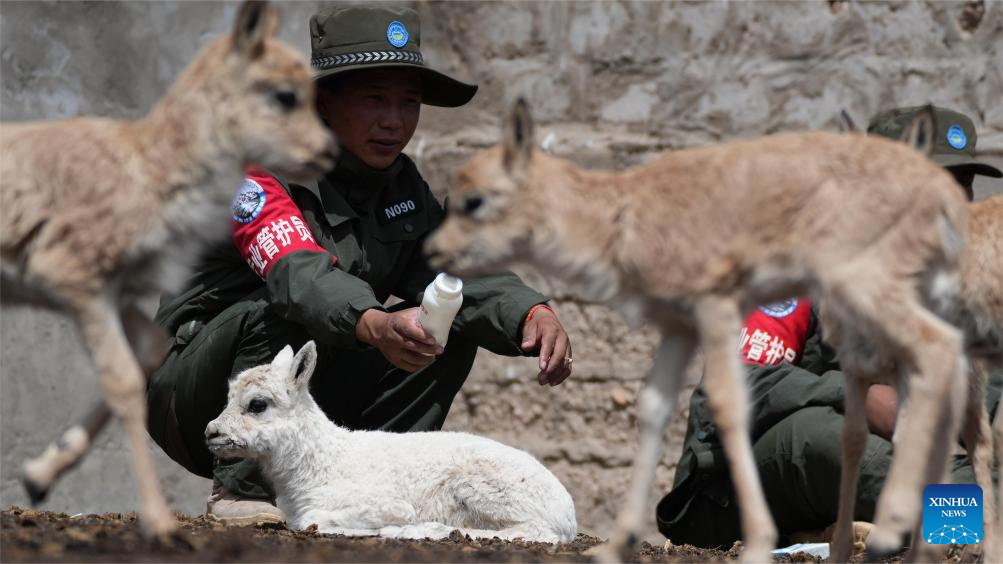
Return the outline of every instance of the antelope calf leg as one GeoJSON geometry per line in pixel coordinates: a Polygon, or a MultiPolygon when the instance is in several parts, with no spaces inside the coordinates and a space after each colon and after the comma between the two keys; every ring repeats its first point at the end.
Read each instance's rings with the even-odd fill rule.
{"type": "Polygon", "coordinates": [[[106,402],[111,411],[122,420],[130,447],[133,469],[139,489],[141,522],[146,533],[156,536],[164,536],[175,529],[176,523],[172,513],[161,495],[155,474],[151,454],[147,446],[145,388],[144,375],[129,346],[116,310],[104,301],[85,302],[79,309],[82,334],[93,355],[96,367],[99,373],[106,402]]]}
{"type": "Polygon", "coordinates": [[[925,484],[939,482],[946,471],[951,442],[959,429],[964,389],[958,385],[964,383],[964,360],[961,354],[961,337],[959,332],[917,305],[912,307],[912,318],[898,319],[888,315],[891,308],[885,308],[886,319],[893,323],[902,344],[911,354],[901,360],[900,364],[913,370],[909,377],[909,414],[902,422],[900,443],[908,448],[897,449],[885,487],[878,501],[875,528],[868,540],[868,554],[875,557],[900,550],[905,536],[921,516],[921,496],[925,484]],[[925,468],[926,472],[916,472],[917,468],[925,468]]]}
{"type": "Polygon", "coordinates": [[[601,560],[610,562],[619,560],[637,543],[637,534],[642,526],[649,500],[651,496],[655,473],[661,454],[661,447],[666,426],[676,406],[680,383],[695,348],[695,340],[692,334],[663,334],[647,384],[640,394],[638,409],[641,435],[639,448],[633,463],[633,474],[626,502],[621,508],[613,535],[606,547],[599,555],[601,560]]]}
{"type": "Polygon", "coordinates": [[[845,389],[845,410],[842,444],[842,469],[839,493],[839,504],[836,524],[831,543],[832,548],[830,562],[847,562],[852,554],[854,541],[853,528],[853,516],[861,461],[866,445],[868,435],[865,400],[869,385],[866,380],[851,372],[847,373],[845,389]]]}
{"type": "MultiPolygon", "coordinates": [[[[999,510],[996,515],[996,521],[993,526],[992,540],[986,549],[986,562],[1003,562],[1003,497],[1000,497],[999,510]]],[[[995,446],[997,468],[1003,471],[1003,415],[998,410],[995,418],[992,424],[993,442],[995,446]]],[[[995,489],[990,489],[989,493],[984,492],[984,498],[989,497],[994,498],[995,494],[995,489]]]]}
{"type": "Polygon", "coordinates": [[[985,405],[985,394],[987,379],[986,367],[983,359],[972,358],[970,362],[968,388],[963,427],[963,436],[969,460],[972,465],[976,483],[983,490],[983,544],[973,546],[975,553],[981,552],[990,555],[994,553],[994,549],[999,540],[994,529],[996,521],[996,504],[991,472],[993,461],[993,439],[988,412],[985,405]]]}
{"type": "MultiPolygon", "coordinates": [[[[926,465],[927,471],[921,484],[945,484],[951,482],[950,467],[949,461],[961,422],[966,410],[972,399],[967,388],[968,379],[959,378],[951,382],[950,391],[947,401],[940,400],[948,406],[939,414],[939,418],[934,427],[936,431],[933,437],[933,448],[929,451],[926,465]],[[941,471],[937,473],[934,469],[940,467],[941,471]],[[943,448],[937,449],[940,444],[943,448]]],[[[948,545],[927,543],[923,536],[923,518],[919,515],[914,518],[914,525],[909,549],[903,558],[904,562],[942,562],[947,554],[948,545]]],[[[960,374],[967,375],[967,368],[963,357],[959,357],[960,374]]],[[[966,547],[979,547],[982,545],[966,545],[966,547]]],[[[973,556],[977,553],[969,550],[968,554],[973,556]]],[[[976,395],[981,398],[982,393],[976,395]]]]}
{"type": "Polygon", "coordinates": [[[741,319],[738,304],[728,298],[707,297],[699,301],[695,310],[706,361],[704,387],[713,420],[719,431],[737,496],[745,545],[742,560],[748,562],[769,562],[777,540],[777,532],[763,492],[751,445],[748,420],[749,404],[745,375],[738,356],[741,319]]]}
{"type": "MultiPolygon", "coordinates": [[[[58,440],[50,444],[41,455],[26,462],[23,467],[22,481],[32,504],[36,505],[44,500],[59,478],[79,463],[89,450],[98,434],[104,429],[112,414],[104,401],[98,401],[81,421],[63,432],[58,440]]],[[[121,312],[122,323],[131,348],[147,377],[160,366],[166,351],[166,340],[161,330],[133,304],[123,308],[121,312]]]]}
{"type": "Polygon", "coordinates": [[[104,402],[99,400],[78,424],[72,426],[61,434],[57,441],[50,444],[41,455],[25,462],[22,468],[22,482],[32,505],[36,505],[45,500],[57,480],[82,460],[93,443],[93,439],[105,426],[110,418],[111,414],[104,402]]]}
{"type": "Polygon", "coordinates": [[[128,343],[146,378],[147,378],[162,365],[167,352],[167,340],[163,330],[134,304],[129,304],[121,309],[120,313],[122,324],[128,343]]]}

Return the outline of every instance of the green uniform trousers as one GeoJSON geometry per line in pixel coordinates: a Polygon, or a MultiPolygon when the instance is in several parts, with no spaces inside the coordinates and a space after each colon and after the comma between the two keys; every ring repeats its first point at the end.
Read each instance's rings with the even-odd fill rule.
{"type": "MultiPolygon", "coordinates": [[[[787,543],[786,535],[803,531],[821,530],[836,522],[841,466],[843,415],[829,406],[814,406],[796,411],[767,430],[753,445],[754,455],[767,502],[781,537],[781,546],[787,543]]],[[[702,476],[698,471],[691,479],[705,481],[697,488],[683,487],[662,499],[656,511],[663,531],[673,543],[710,547],[728,547],[742,537],[736,496],[726,470],[724,476],[702,476]]],[[[862,460],[855,507],[854,520],[873,522],[877,500],[891,465],[892,444],[878,435],[870,434],[862,460]]],[[[951,482],[956,483],[975,483],[974,475],[968,458],[960,454],[951,461],[951,482]]]]}
{"type": "MultiPolygon", "coordinates": [[[[287,344],[297,349],[310,339],[305,330],[278,317],[269,307],[266,288],[261,289],[226,309],[204,324],[190,322],[183,325],[174,338],[163,366],[152,376],[147,394],[149,433],[172,459],[197,475],[218,479],[228,490],[250,497],[270,498],[275,494],[261,476],[256,464],[250,461],[214,461],[205,444],[204,432],[207,424],[221,413],[227,402],[228,379],[246,369],[268,363],[287,344]]],[[[343,350],[318,347],[318,363],[311,381],[311,393],[326,415],[338,425],[352,429],[382,430],[399,432],[437,430],[441,428],[453,400],[471,369],[477,349],[455,332],[450,335],[446,349],[431,365],[412,373],[394,367],[377,349],[343,350]]]]}

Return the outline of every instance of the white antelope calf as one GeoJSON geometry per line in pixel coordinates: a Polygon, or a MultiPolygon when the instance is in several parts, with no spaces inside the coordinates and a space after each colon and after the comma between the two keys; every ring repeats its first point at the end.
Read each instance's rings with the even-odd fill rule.
{"type": "Polygon", "coordinates": [[[879,506],[876,538],[898,546],[919,511],[926,475],[940,476],[947,460],[933,431],[938,424],[958,425],[950,398],[962,381],[961,333],[926,309],[938,290],[951,294],[950,280],[962,252],[966,218],[965,202],[951,175],[908,146],[892,140],[830,133],[794,133],[671,152],[649,164],[622,172],[588,171],[534,149],[531,121],[524,101],[518,102],[507,123],[503,144],[474,155],[458,172],[450,193],[449,216],[427,246],[434,265],[464,276],[485,273],[513,262],[526,262],[577,287],[585,298],[619,305],[630,319],[648,319],[663,335],[650,380],[638,399],[641,436],[631,487],[610,543],[609,557],[637,536],[651,490],[665,426],[675,407],[682,374],[698,344],[703,346],[706,363],[704,386],[729,464],[740,507],[747,561],[766,561],[777,537],[755,468],[748,431],[748,401],[737,343],[744,314],[757,305],[804,294],[830,305],[845,334],[832,336],[841,358],[853,356],[855,342],[870,342],[904,370],[916,409],[930,416],[909,419],[904,434],[924,466],[906,466],[896,459],[879,506]]]}
{"type": "MultiPolygon", "coordinates": [[[[126,335],[139,349],[163,340],[159,329],[135,308],[137,300],[176,289],[207,242],[227,236],[229,210],[247,165],[256,164],[283,174],[306,178],[317,175],[332,164],[333,141],[314,110],[312,76],[304,57],[274,38],[277,22],[275,11],[263,2],[246,2],[240,9],[232,32],[206,46],[149,114],[135,123],[92,118],[0,125],[0,183],[3,205],[0,209],[0,261],[4,301],[41,303],[66,314],[76,322],[96,366],[107,406],[124,422],[140,492],[142,525],[148,533],[162,535],[175,529],[174,519],[159,491],[147,445],[144,370],[159,365],[159,346],[135,356],[126,335]]],[[[59,471],[82,457],[92,437],[108,418],[99,410],[88,428],[73,427],[38,463],[27,465],[25,480],[34,501],[44,496],[59,471]]]]}
{"type": "Polygon", "coordinates": [[[291,527],[301,529],[315,523],[321,532],[358,536],[382,536],[396,538],[444,538],[457,529],[471,537],[513,539],[552,543],[573,541],[577,533],[573,499],[557,478],[530,454],[483,437],[453,432],[397,433],[347,430],[332,423],[309,394],[309,382],[316,364],[316,347],[311,340],[295,355],[287,345],[270,364],[245,370],[230,381],[227,407],[206,429],[207,446],[219,458],[254,458],[276,490],[278,507],[284,512],[291,527]]]}

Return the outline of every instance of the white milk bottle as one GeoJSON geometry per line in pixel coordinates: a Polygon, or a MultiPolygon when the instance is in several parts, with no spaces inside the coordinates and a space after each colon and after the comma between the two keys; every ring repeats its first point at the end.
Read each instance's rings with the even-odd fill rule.
{"type": "Polygon", "coordinates": [[[462,303],[462,280],[441,272],[426,288],[418,314],[418,321],[424,329],[434,337],[440,346],[445,347],[452,323],[462,303]]]}

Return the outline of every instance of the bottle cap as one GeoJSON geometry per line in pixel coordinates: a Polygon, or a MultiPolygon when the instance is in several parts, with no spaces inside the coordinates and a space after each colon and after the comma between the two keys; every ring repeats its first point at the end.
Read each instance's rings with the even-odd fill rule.
{"type": "Polygon", "coordinates": [[[460,295],[463,287],[462,280],[456,277],[451,276],[446,273],[439,273],[435,280],[434,284],[436,291],[445,298],[454,298],[460,295]]]}

